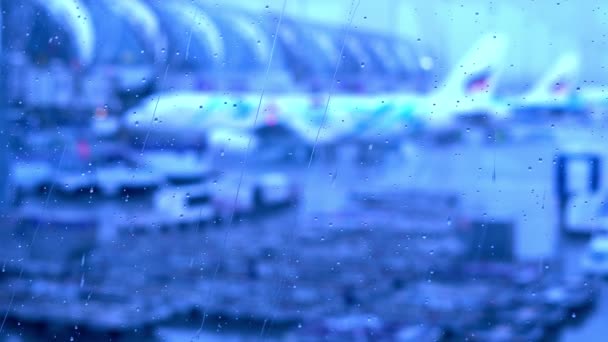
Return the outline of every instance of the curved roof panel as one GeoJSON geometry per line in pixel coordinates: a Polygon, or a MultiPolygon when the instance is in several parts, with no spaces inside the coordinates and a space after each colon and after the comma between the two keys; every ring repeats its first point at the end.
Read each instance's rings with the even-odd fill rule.
{"type": "Polygon", "coordinates": [[[380,35],[370,35],[366,34],[363,41],[371,59],[374,61],[375,71],[385,74],[398,74],[404,71],[403,67],[400,64],[394,51],[390,40],[380,35]]]}
{"type": "Polygon", "coordinates": [[[144,43],[145,49],[150,50],[148,54],[153,56],[155,61],[161,61],[165,55],[162,51],[166,44],[166,39],[159,20],[155,13],[141,0],[118,1],[112,0],[103,0],[113,13],[119,16],[128,22],[133,30],[140,36],[144,43]]]}
{"type": "Polygon", "coordinates": [[[3,49],[12,53],[27,55],[34,63],[40,63],[44,64],[53,60],[61,60],[74,66],[82,66],[90,63],[94,52],[94,31],[90,22],[88,9],[78,1],[51,0],[47,1],[40,0],[18,1],[1,0],[3,5],[3,12],[4,28],[1,33],[4,39],[3,49]]]}
{"type": "Polygon", "coordinates": [[[124,15],[113,11],[105,0],[88,0],[89,9],[92,15],[92,21],[97,33],[96,46],[95,63],[108,64],[118,64],[125,65],[142,64],[152,59],[147,53],[141,53],[144,49],[144,45],[130,25],[124,18],[124,15]]]}
{"type": "Polygon", "coordinates": [[[277,32],[277,36],[276,46],[279,50],[284,68],[290,71],[292,76],[297,80],[310,72],[310,64],[302,56],[303,54],[300,47],[298,49],[298,38],[301,34],[297,30],[293,21],[284,18],[281,23],[281,25],[277,31],[276,28],[278,24],[278,18],[275,20],[268,20],[264,22],[264,28],[269,32],[277,32]],[[275,31],[269,31],[273,29],[274,27],[275,31]]]}
{"type": "Polygon", "coordinates": [[[169,60],[175,65],[184,67],[205,68],[217,68],[221,63],[224,58],[225,52],[223,38],[216,24],[202,8],[188,1],[181,1],[174,0],[170,1],[156,1],[151,3],[159,17],[169,36],[169,44],[170,51],[169,60]]]}
{"type": "MultiPolygon", "coordinates": [[[[285,67],[290,70],[296,79],[310,78],[315,76],[331,74],[334,64],[339,53],[332,44],[326,33],[321,31],[318,35],[307,26],[300,23],[289,18],[283,18],[281,25],[278,31],[277,42],[277,48],[280,49],[280,54],[285,67]]],[[[268,32],[274,32],[278,23],[278,17],[271,20],[265,21],[265,27],[268,32]]]]}
{"type": "Polygon", "coordinates": [[[269,50],[265,50],[267,43],[265,32],[258,32],[247,16],[237,14],[233,11],[215,10],[208,11],[212,17],[219,30],[225,52],[221,61],[224,67],[229,70],[242,72],[262,69],[267,58],[269,50]]]}
{"type": "Polygon", "coordinates": [[[340,57],[340,47],[336,45],[336,40],[332,33],[325,28],[317,27],[316,28],[304,29],[302,30],[307,33],[307,38],[310,43],[311,50],[307,51],[308,55],[307,58],[311,58],[317,66],[316,70],[319,70],[331,73],[333,70],[340,57]]]}
{"type": "Polygon", "coordinates": [[[395,47],[394,46],[396,55],[402,62],[404,69],[408,72],[414,72],[420,70],[420,53],[412,45],[409,41],[403,40],[397,40],[395,47]]]}
{"type": "Polygon", "coordinates": [[[89,11],[85,5],[77,0],[35,0],[37,4],[43,7],[59,24],[63,26],[65,31],[71,36],[73,44],[77,51],[80,63],[85,65],[91,62],[94,54],[95,40],[94,30],[91,23],[89,11]]]}
{"type": "MultiPolygon", "coordinates": [[[[344,32],[346,36],[342,38],[344,45],[344,56],[343,67],[345,71],[355,74],[357,74],[365,70],[375,70],[377,66],[372,59],[369,53],[362,43],[362,38],[359,34],[352,32],[344,32]]],[[[339,43],[341,46],[342,42],[339,43]]]]}
{"type": "Polygon", "coordinates": [[[234,26],[241,34],[243,39],[249,42],[253,50],[258,61],[264,64],[268,62],[272,43],[269,36],[261,27],[257,25],[250,19],[243,15],[236,14],[231,17],[234,26]]]}

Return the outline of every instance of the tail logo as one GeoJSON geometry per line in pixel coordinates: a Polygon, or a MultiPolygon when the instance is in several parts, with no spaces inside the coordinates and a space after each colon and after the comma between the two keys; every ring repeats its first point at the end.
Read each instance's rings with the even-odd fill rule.
{"type": "Polygon", "coordinates": [[[554,94],[558,95],[562,95],[566,93],[568,91],[569,87],[568,82],[565,80],[558,80],[560,81],[554,83],[551,88],[551,92],[554,94]]]}
{"type": "Polygon", "coordinates": [[[488,90],[491,84],[491,73],[489,68],[477,73],[472,76],[465,85],[465,89],[466,93],[471,94],[486,91],[488,90]]]}

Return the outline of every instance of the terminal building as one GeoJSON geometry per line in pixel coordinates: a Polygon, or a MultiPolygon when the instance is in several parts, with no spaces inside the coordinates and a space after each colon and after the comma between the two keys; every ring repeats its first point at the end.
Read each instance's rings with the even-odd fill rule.
{"type": "Polygon", "coordinates": [[[248,12],[240,9],[209,6],[200,1],[155,1],[29,0],[22,2],[3,1],[5,26],[3,33],[5,43],[3,48],[9,68],[7,101],[12,105],[51,114],[55,118],[69,114],[57,109],[69,107],[71,111],[86,113],[101,108],[115,112],[134,103],[139,98],[158,90],[243,91],[260,91],[263,87],[270,91],[302,90],[311,91],[328,90],[332,79],[336,79],[335,91],[362,92],[395,90],[422,87],[426,74],[419,62],[421,53],[409,40],[351,27],[311,22],[269,11],[261,13],[248,12]]]}

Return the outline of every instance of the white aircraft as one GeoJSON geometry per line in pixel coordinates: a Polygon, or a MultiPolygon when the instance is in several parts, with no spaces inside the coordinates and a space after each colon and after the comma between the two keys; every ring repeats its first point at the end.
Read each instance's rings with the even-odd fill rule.
{"type": "Polygon", "coordinates": [[[578,101],[579,106],[584,106],[588,113],[593,117],[597,119],[603,119],[603,115],[608,107],[608,86],[586,86],[582,87],[576,91],[575,100],[578,101]]]}
{"type": "Polygon", "coordinates": [[[432,131],[455,127],[461,119],[487,118],[493,120],[506,118],[512,111],[523,112],[529,117],[536,117],[530,111],[544,111],[567,110],[578,104],[573,100],[574,88],[580,66],[579,56],[573,52],[564,53],[554,65],[529,92],[521,96],[498,99],[494,95],[504,58],[507,42],[504,36],[487,34],[467,53],[445,80],[443,87],[427,95],[379,94],[372,95],[350,94],[333,94],[327,107],[327,95],[291,94],[266,94],[258,111],[260,96],[254,93],[238,94],[175,92],[155,95],[127,113],[125,124],[128,129],[149,135],[170,135],[176,138],[200,141],[201,137],[209,137],[208,142],[224,149],[232,147],[244,150],[248,144],[254,146],[257,142],[254,133],[256,128],[281,124],[289,128],[310,144],[325,144],[347,139],[378,139],[385,140],[418,129],[432,131]]]}
{"type": "Polygon", "coordinates": [[[482,37],[447,77],[444,86],[438,90],[426,95],[407,95],[394,93],[384,94],[333,94],[327,104],[328,95],[300,95],[278,96],[271,100],[278,108],[278,121],[291,129],[309,143],[320,144],[335,142],[346,139],[371,139],[392,137],[403,133],[413,126],[428,129],[448,127],[461,117],[468,114],[484,112],[496,116],[504,114],[500,105],[501,112],[493,99],[493,95],[506,50],[507,40],[503,35],[487,34],[482,37]]]}
{"type": "Polygon", "coordinates": [[[274,113],[271,105],[262,106],[257,124],[255,118],[260,97],[254,93],[244,95],[220,93],[203,93],[192,91],[178,91],[155,94],[149,97],[136,107],[129,109],[123,118],[123,127],[142,141],[149,139],[159,139],[169,140],[177,146],[196,146],[203,140],[212,145],[217,144],[218,149],[245,149],[250,139],[254,145],[256,141],[254,134],[255,128],[272,123],[274,113]]]}
{"type": "Polygon", "coordinates": [[[494,99],[494,94],[505,56],[507,44],[506,37],[496,34],[485,34],[460,61],[446,78],[442,87],[426,95],[381,94],[352,104],[357,109],[351,117],[343,120],[351,120],[354,127],[353,133],[361,137],[374,138],[384,138],[402,134],[413,129],[421,129],[431,131],[440,130],[452,127],[461,120],[483,115],[489,118],[503,118],[506,114],[503,107],[497,105],[494,99]]]}
{"type": "MultiPolygon", "coordinates": [[[[511,119],[511,112],[515,111],[533,119],[536,111],[578,111],[581,107],[575,96],[575,86],[580,68],[580,59],[576,52],[565,52],[530,91],[520,96],[507,98],[497,98],[494,93],[501,71],[500,66],[504,50],[504,42],[494,45],[486,35],[459,65],[463,68],[468,65],[472,70],[496,70],[494,74],[473,71],[453,72],[443,89],[434,94],[430,94],[428,98],[399,98],[392,103],[382,98],[382,104],[376,104],[376,117],[384,117],[377,112],[387,112],[392,113],[379,121],[372,133],[381,138],[389,136],[388,132],[394,131],[406,126],[411,129],[427,129],[431,130],[452,125],[461,119],[511,119]],[[487,48],[493,49],[495,53],[486,56],[485,63],[476,62],[476,52],[487,48]],[[423,109],[428,110],[428,115],[424,115],[423,109]]],[[[361,121],[359,125],[368,125],[377,120],[373,118],[367,121],[361,121]]],[[[359,129],[357,134],[361,135],[365,129],[359,129]]]]}
{"type": "Polygon", "coordinates": [[[580,57],[578,53],[570,51],[561,55],[556,62],[531,90],[524,95],[500,99],[502,103],[508,106],[511,112],[516,114],[517,117],[526,120],[542,118],[539,114],[547,113],[550,114],[570,112],[578,113],[583,109],[582,104],[577,98],[576,91],[576,84],[580,71],[580,57]]]}
{"type": "Polygon", "coordinates": [[[427,129],[449,126],[466,114],[483,112],[492,115],[502,115],[496,108],[492,97],[506,50],[507,40],[503,35],[489,34],[484,36],[451,72],[442,88],[428,95],[383,94],[367,95],[355,94],[349,95],[333,94],[327,107],[327,96],[320,96],[304,94],[275,94],[266,96],[258,113],[259,94],[234,95],[217,93],[175,92],[153,95],[135,108],[129,110],[123,123],[128,130],[149,135],[171,135],[180,139],[199,139],[204,135],[211,135],[214,130],[230,130],[242,138],[251,134],[259,127],[278,124],[284,125],[309,142],[325,143],[355,136],[391,136],[405,132],[409,124],[419,125],[427,129]]]}

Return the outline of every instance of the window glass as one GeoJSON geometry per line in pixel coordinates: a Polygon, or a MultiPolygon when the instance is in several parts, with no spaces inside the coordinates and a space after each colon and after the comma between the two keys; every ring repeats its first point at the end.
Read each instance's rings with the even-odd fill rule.
{"type": "Polygon", "coordinates": [[[0,0],[0,341],[38,341],[603,341],[606,334],[608,255],[608,157],[605,127],[608,93],[606,5],[600,1],[380,0],[0,0]]]}

